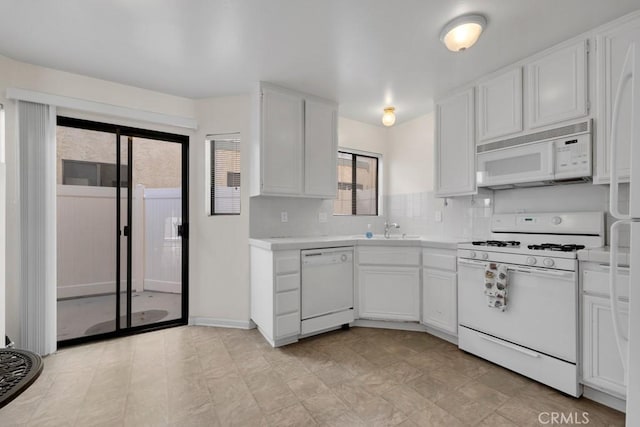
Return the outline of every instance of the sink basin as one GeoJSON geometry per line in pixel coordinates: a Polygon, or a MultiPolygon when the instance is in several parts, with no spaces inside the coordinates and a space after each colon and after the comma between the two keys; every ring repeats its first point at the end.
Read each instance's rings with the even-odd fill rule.
{"type": "MultiPolygon", "coordinates": [[[[380,235],[376,234],[370,239],[368,240],[418,240],[422,237],[418,235],[413,235],[391,234],[389,238],[385,238],[384,235],[380,235]]],[[[367,238],[363,235],[357,235],[355,236],[351,236],[354,238],[361,239],[365,239],[367,238]]]]}

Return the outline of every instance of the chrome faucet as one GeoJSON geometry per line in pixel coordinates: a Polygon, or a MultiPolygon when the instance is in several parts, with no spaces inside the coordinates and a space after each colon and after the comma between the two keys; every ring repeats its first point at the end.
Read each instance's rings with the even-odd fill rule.
{"type": "Polygon", "coordinates": [[[390,229],[392,228],[396,228],[396,229],[400,228],[399,224],[395,223],[393,223],[385,222],[384,227],[384,237],[385,239],[389,239],[390,237],[390,229]]]}

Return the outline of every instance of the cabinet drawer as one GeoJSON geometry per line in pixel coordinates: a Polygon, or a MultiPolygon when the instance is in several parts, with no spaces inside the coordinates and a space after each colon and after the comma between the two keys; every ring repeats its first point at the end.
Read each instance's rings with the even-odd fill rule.
{"type": "Polygon", "coordinates": [[[295,290],[299,289],[300,283],[300,273],[294,273],[292,274],[280,275],[276,276],[276,292],[283,292],[288,291],[295,290]]]}
{"type": "Polygon", "coordinates": [[[577,366],[535,351],[506,342],[461,326],[459,330],[459,348],[526,376],[566,393],[576,397],[579,393],[579,388],[576,380],[578,376],[577,366]]]}
{"type": "Polygon", "coordinates": [[[275,299],[275,303],[276,315],[286,314],[299,311],[300,301],[299,292],[296,290],[292,291],[276,294],[275,299]]]}
{"type": "Polygon", "coordinates": [[[300,331],[300,316],[299,312],[295,312],[289,314],[278,316],[276,318],[275,338],[278,339],[289,336],[294,335],[298,335],[300,331]]]}
{"type": "Polygon", "coordinates": [[[420,266],[420,252],[419,248],[380,248],[376,247],[374,248],[359,249],[359,258],[358,260],[359,264],[380,265],[409,266],[420,266]]]}
{"type": "MultiPolygon", "coordinates": [[[[582,274],[583,284],[583,292],[602,295],[607,297],[610,295],[609,280],[609,274],[608,267],[600,267],[602,270],[584,270],[582,274]]],[[[619,298],[629,299],[629,273],[622,270],[617,273],[617,285],[619,298]]]]}
{"type": "Polygon", "coordinates": [[[292,252],[281,253],[275,255],[275,273],[278,275],[292,273],[298,273],[300,270],[300,251],[290,251],[292,252]]]}
{"type": "Polygon", "coordinates": [[[428,250],[423,250],[423,267],[437,269],[441,270],[456,271],[457,263],[456,251],[441,251],[430,249],[426,249],[428,250]]]}

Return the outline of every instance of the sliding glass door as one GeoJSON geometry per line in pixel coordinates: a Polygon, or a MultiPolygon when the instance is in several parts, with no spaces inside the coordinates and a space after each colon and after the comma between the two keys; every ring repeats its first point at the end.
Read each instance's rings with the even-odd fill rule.
{"type": "Polygon", "coordinates": [[[59,117],[57,137],[58,155],[57,217],[58,227],[58,338],[59,344],[74,343],[98,337],[115,336],[155,328],[186,324],[188,312],[188,255],[187,251],[188,209],[187,179],[188,137],[152,131],[59,117]]]}

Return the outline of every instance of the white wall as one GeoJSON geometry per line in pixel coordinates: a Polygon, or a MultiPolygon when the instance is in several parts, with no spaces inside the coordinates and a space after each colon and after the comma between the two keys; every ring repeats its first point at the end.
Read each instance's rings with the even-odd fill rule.
{"type": "Polygon", "coordinates": [[[392,179],[389,183],[387,194],[403,194],[420,193],[426,191],[433,191],[434,139],[434,114],[430,113],[390,128],[389,127],[387,168],[389,175],[392,179]]]}
{"type": "Polygon", "coordinates": [[[190,270],[190,316],[193,323],[213,323],[247,327],[250,315],[249,298],[249,251],[248,247],[249,227],[249,149],[251,137],[251,120],[250,95],[201,100],[196,102],[197,116],[199,128],[190,145],[190,270]],[[241,215],[207,216],[204,161],[205,155],[204,149],[206,134],[240,133],[241,145],[241,215]]]}

